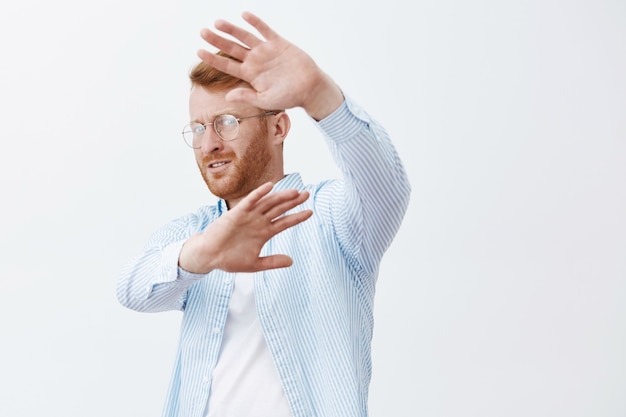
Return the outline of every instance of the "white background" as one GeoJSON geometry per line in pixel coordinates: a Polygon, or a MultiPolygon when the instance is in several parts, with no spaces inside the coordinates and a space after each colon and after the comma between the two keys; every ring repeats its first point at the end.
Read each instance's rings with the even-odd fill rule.
{"type": "MultiPolygon", "coordinates": [[[[90,2],[29,0],[2,4],[0,12],[0,188],[2,195],[0,223],[0,416],[149,417],[160,415],[174,357],[181,313],[141,314],[120,307],[113,293],[119,270],[143,245],[151,232],[170,220],[212,201],[178,132],[187,120],[188,69],[196,62],[200,28],[222,17],[243,24],[239,13],[246,8],[257,13],[283,35],[308,51],[339,84],[390,131],[409,173],[414,193],[405,222],[382,264],[377,293],[370,409],[372,417],[625,416],[626,410],[626,4],[623,0],[535,1],[309,1],[222,2],[158,0],[90,2]]],[[[308,183],[338,174],[318,133],[297,109],[291,112],[294,125],[286,146],[287,171],[300,171],[308,183]]]]}

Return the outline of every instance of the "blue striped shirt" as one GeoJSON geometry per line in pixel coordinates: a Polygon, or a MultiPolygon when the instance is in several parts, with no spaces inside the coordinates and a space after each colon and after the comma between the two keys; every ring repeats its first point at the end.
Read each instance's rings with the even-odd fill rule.
{"type": "MultiPolygon", "coordinates": [[[[315,185],[304,185],[299,174],[290,174],[274,185],[276,190],[293,188],[310,191],[311,197],[295,210],[312,209],[314,214],[310,219],[275,236],[264,246],[262,254],[287,253],[294,261],[292,267],[256,273],[254,280],[258,315],[269,348],[277,368],[294,417],[332,416],[359,417],[367,416],[367,401],[371,372],[371,350],[374,292],[381,258],[397,232],[409,202],[410,186],[402,164],[384,129],[348,98],[337,110],[318,124],[343,175],[342,179],[327,180],[315,185]]],[[[125,267],[118,282],[117,295],[122,305],[138,311],[153,312],[177,309],[183,311],[178,350],[163,417],[202,417],[208,399],[213,370],[217,362],[235,275],[217,269],[205,275],[187,273],[178,267],[178,255],[185,240],[193,234],[201,232],[227,210],[225,201],[219,199],[216,205],[202,207],[196,212],[177,219],[156,232],[141,253],[125,267]]]]}

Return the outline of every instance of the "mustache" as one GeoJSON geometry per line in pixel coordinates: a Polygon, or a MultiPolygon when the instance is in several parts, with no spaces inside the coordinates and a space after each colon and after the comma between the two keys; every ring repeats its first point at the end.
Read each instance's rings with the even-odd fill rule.
{"type": "Polygon", "coordinates": [[[202,157],[201,161],[201,165],[203,166],[207,166],[208,164],[224,160],[230,160],[232,161],[236,159],[236,155],[234,153],[230,152],[229,153],[217,154],[202,157]]]}

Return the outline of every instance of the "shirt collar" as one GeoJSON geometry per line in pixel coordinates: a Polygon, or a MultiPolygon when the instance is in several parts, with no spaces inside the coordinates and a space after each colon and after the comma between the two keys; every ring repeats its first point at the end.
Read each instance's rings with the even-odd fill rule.
{"type": "MultiPolygon", "coordinates": [[[[299,173],[292,173],[286,175],[279,181],[273,186],[273,191],[277,191],[289,189],[295,189],[302,190],[304,187],[301,177],[299,173]]],[[[225,214],[228,210],[226,202],[224,199],[220,198],[217,202],[217,206],[219,215],[225,214]]]]}

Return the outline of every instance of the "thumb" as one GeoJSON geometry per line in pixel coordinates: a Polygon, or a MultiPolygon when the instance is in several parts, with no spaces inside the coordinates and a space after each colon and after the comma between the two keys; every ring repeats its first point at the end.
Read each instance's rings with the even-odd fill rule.
{"type": "Polygon", "coordinates": [[[272,255],[263,257],[259,257],[257,262],[255,266],[258,271],[273,269],[289,267],[293,264],[293,260],[289,256],[280,254],[278,255],[272,255]]]}
{"type": "Polygon", "coordinates": [[[251,105],[256,106],[257,99],[258,95],[254,89],[247,87],[241,87],[230,90],[225,97],[227,101],[232,102],[243,102],[251,104],[251,105]]]}

